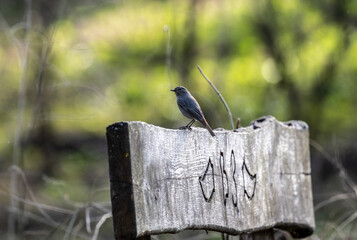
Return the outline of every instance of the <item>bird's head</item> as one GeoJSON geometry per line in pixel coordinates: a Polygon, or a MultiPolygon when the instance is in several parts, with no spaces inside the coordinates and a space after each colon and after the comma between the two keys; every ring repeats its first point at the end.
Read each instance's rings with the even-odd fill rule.
{"type": "Polygon", "coordinates": [[[174,89],[172,90],[169,90],[175,92],[176,96],[180,96],[184,95],[188,93],[188,91],[185,87],[179,86],[174,89]]]}

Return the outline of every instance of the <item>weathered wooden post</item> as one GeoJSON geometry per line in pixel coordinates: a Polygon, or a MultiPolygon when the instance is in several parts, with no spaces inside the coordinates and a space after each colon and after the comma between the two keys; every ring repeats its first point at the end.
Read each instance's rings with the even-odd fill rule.
{"type": "Polygon", "coordinates": [[[211,137],[207,130],[199,128],[189,131],[167,129],[140,122],[121,122],[108,126],[107,132],[113,220],[116,239],[135,239],[141,237],[150,239],[150,235],[164,233],[175,233],[187,229],[201,229],[217,231],[234,235],[266,231],[273,237],[273,228],[285,230],[295,237],[305,237],[311,235],[315,225],[314,221],[311,182],[308,125],[302,121],[279,122],[274,117],[268,116],[254,121],[251,126],[232,131],[216,131],[216,137],[211,137]]]}

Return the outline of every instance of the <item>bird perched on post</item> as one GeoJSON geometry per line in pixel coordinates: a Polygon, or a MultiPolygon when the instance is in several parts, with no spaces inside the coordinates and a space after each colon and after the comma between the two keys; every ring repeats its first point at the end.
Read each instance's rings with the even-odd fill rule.
{"type": "Polygon", "coordinates": [[[215,136],[215,134],[207,122],[199,105],[195,98],[193,97],[185,87],[179,86],[172,90],[171,91],[175,92],[177,99],[177,103],[180,110],[184,116],[193,120],[186,126],[182,128],[187,129],[191,129],[192,124],[196,121],[197,121],[203,124],[205,128],[209,131],[212,136],[215,136]]]}

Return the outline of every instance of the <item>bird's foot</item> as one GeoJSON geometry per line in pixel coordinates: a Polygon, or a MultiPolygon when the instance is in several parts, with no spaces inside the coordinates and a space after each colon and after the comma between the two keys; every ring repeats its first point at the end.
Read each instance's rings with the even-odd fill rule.
{"type": "Polygon", "coordinates": [[[192,128],[188,126],[183,126],[178,129],[183,130],[190,130],[191,132],[192,128]]]}

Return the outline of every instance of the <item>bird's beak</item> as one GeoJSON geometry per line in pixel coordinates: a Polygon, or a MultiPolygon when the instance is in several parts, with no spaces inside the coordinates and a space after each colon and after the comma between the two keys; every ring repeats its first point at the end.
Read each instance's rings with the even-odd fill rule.
{"type": "Polygon", "coordinates": [[[175,92],[175,90],[171,90],[173,89],[169,90],[175,92]]]}

